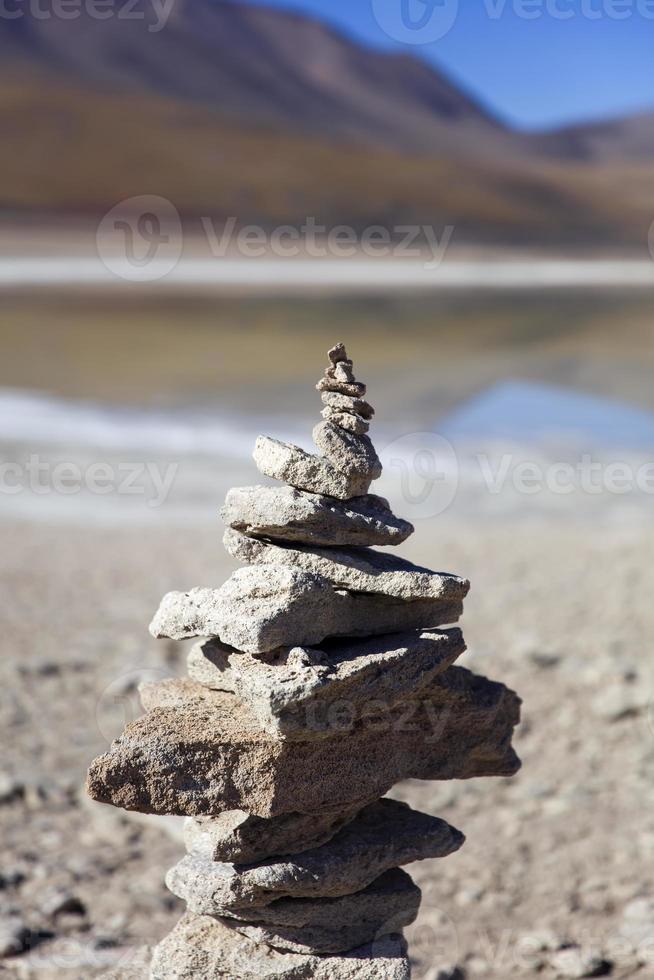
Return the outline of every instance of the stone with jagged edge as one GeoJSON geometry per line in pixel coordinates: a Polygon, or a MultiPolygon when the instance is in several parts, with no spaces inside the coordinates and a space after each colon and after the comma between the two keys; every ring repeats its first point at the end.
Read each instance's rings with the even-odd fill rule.
{"type": "Polygon", "coordinates": [[[348,728],[366,716],[371,709],[378,715],[381,705],[392,707],[409,697],[416,697],[421,689],[452,664],[466,649],[460,629],[440,631],[415,631],[359,640],[332,641],[321,648],[285,648],[263,656],[244,654],[214,640],[195,645],[189,653],[187,664],[190,679],[215,690],[231,691],[250,707],[262,728],[274,736],[301,740],[328,736],[348,728]]]}
{"type": "Polygon", "coordinates": [[[358,435],[366,434],[369,430],[371,424],[361,416],[356,414],[338,410],[330,407],[326,407],[321,411],[321,415],[326,421],[330,421],[341,428],[358,435]]]}
{"type": "Polygon", "coordinates": [[[238,809],[261,817],[355,806],[383,795],[401,779],[448,779],[514,775],[520,763],[511,745],[512,730],[519,720],[520,699],[509,689],[454,665],[421,690],[418,696],[332,737],[302,741],[287,741],[265,734],[249,708],[229,693],[212,691],[190,681],[167,681],[148,686],[143,700],[148,714],[130,724],[108,750],[90,765],[87,783],[88,795],[101,802],[140,812],[197,816],[238,809]]]}
{"type": "Polygon", "coordinates": [[[150,626],[153,637],[179,640],[202,636],[219,638],[223,642],[245,653],[264,653],[290,645],[315,646],[327,638],[343,636],[359,637],[439,626],[456,622],[462,613],[462,602],[457,600],[419,599],[410,602],[390,597],[367,594],[353,594],[337,590],[324,578],[289,567],[272,565],[239,568],[219,590],[195,588],[188,593],[170,593],[165,596],[150,626]]]}
{"type": "Polygon", "coordinates": [[[184,823],[184,835],[187,852],[201,856],[211,861],[241,864],[249,864],[282,855],[293,855],[320,846],[330,840],[363,809],[364,804],[359,803],[354,807],[320,811],[307,814],[295,813],[285,814],[275,818],[265,819],[240,810],[226,811],[215,817],[188,817],[184,823]]]}
{"type": "Polygon", "coordinates": [[[336,500],[327,496],[309,493],[290,487],[274,487],[254,486],[232,488],[228,493],[220,515],[225,525],[253,537],[262,537],[279,541],[326,547],[396,545],[403,543],[414,531],[413,525],[393,513],[387,500],[372,494],[345,501],[336,500]]]}
{"type": "Polygon", "coordinates": [[[341,548],[333,547],[329,548],[311,547],[254,538],[228,527],[223,538],[224,547],[232,557],[246,564],[263,564],[274,563],[292,566],[328,579],[336,589],[385,595],[402,599],[434,598],[462,600],[468,595],[470,581],[449,573],[433,571],[415,564],[394,554],[361,547],[341,548]]]}
{"type": "Polygon", "coordinates": [[[166,882],[171,892],[186,902],[189,910],[197,914],[225,915],[230,909],[241,910],[269,905],[280,898],[323,898],[350,895],[366,888],[385,871],[417,861],[448,856],[460,848],[464,840],[463,835],[444,821],[412,809],[406,804],[389,799],[383,799],[365,808],[327,843],[297,855],[248,866],[214,862],[196,853],[189,854],[167,873],[166,882]]]}
{"type": "Polygon", "coordinates": [[[246,910],[228,909],[221,918],[233,920],[237,929],[255,940],[289,951],[328,954],[344,952],[373,941],[381,936],[401,931],[415,920],[419,908],[421,893],[408,874],[399,868],[384,873],[364,889],[353,894],[334,898],[283,898],[261,907],[250,907],[246,910]]]}
{"type": "Polygon", "coordinates": [[[360,416],[366,420],[371,420],[375,413],[374,408],[366,400],[349,395],[345,395],[337,392],[325,391],[321,394],[321,400],[324,406],[340,411],[352,413],[360,416]]]}
{"type": "Polygon", "coordinates": [[[327,420],[319,423],[314,427],[312,435],[316,445],[336,469],[350,477],[356,476],[373,481],[382,475],[382,466],[371,440],[367,435],[357,435],[342,428],[332,421],[327,420]]]}
{"type": "Polygon", "coordinates": [[[244,936],[230,924],[209,916],[197,916],[187,913],[167,938],[156,948],[153,959],[150,980],[383,980],[410,980],[410,964],[406,952],[406,943],[400,934],[380,937],[367,946],[338,956],[320,956],[282,951],[263,943],[258,943],[244,936]]]}
{"type": "Polygon", "coordinates": [[[281,481],[297,489],[345,500],[362,496],[368,493],[372,481],[372,477],[355,473],[345,473],[335,468],[327,458],[310,454],[298,446],[265,436],[259,436],[256,441],[253,456],[257,468],[264,476],[281,481]]]}

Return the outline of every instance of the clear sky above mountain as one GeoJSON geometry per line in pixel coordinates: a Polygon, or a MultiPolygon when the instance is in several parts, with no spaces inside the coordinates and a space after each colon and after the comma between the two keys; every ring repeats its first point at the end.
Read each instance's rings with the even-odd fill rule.
{"type": "Polygon", "coordinates": [[[339,27],[358,40],[377,47],[407,51],[440,66],[510,123],[528,128],[545,127],[645,110],[654,110],[654,0],[427,0],[431,8],[422,0],[257,0],[259,4],[304,12],[339,27]],[[430,33],[443,35],[431,41],[430,33]]]}

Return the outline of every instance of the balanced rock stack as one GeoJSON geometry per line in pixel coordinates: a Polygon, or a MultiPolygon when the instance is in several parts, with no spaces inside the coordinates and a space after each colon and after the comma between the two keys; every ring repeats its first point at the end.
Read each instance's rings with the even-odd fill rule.
{"type": "Polygon", "coordinates": [[[382,796],[402,778],[441,779],[512,775],[520,765],[510,743],[519,715],[519,698],[509,690],[452,664],[466,648],[459,628],[441,628],[458,620],[469,584],[460,578],[427,570],[371,546],[399,545],[414,531],[411,525],[393,514],[386,500],[367,493],[382,467],[367,433],[373,410],[341,344],[329,352],[330,364],[318,385],[325,408],[313,434],[321,456],[263,436],[253,453],[260,472],[288,485],[232,489],[223,508],[228,553],[246,563],[220,589],[202,588],[166,595],[150,628],[155,636],[179,640],[200,637],[188,656],[188,678],[145,685],[140,692],[146,712],[91,766],[87,788],[94,799],[146,813],[186,815],[186,856],[167,875],[168,888],[187,903],[187,914],[155,951],[150,975],[153,980],[198,980],[406,978],[411,974],[401,930],[417,916],[421,893],[401,866],[417,860],[447,856],[462,845],[463,835],[443,821],[382,796]]]}

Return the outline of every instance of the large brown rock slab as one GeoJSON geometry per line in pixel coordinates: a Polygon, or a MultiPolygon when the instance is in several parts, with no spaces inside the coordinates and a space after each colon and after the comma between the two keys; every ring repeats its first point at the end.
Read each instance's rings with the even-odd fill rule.
{"type": "Polygon", "coordinates": [[[241,651],[251,653],[264,653],[280,647],[316,645],[328,637],[370,635],[436,626],[456,622],[462,613],[462,602],[436,599],[423,599],[410,602],[382,596],[348,593],[335,590],[325,578],[292,567],[272,565],[239,568],[220,589],[194,589],[187,593],[169,593],[164,598],[149,628],[153,636],[178,640],[200,636],[215,637],[241,651]]]}
{"type": "Polygon", "coordinates": [[[195,817],[185,819],[184,835],[187,851],[211,861],[249,864],[282,855],[292,855],[318,847],[330,840],[361,811],[362,805],[349,808],[340,808],[335,811],[325,810],[307,814],[289,813],[268,820],[240,810],[226,811],[216,817],[195,817]]]}
{"type": "Polygon", "coordinates": [[[362,547],[340,548],[312,548],[254,538],[228,527],[224,535],[224,546],[231,556],[247,564],[276,564],[292,566],[328,579],[334,587],[350,591],[385,595],[402,599],[434,598],[463,600],[469,591],[469,580],[444,572],[437,572],[414,564],[394,554],[362,547]]]}
{"type": "Polygon", "coordinates": [[[355,500],[340,501],[321,494],[309,493],[289,487],[254,487],[232,488],[228,493],[221,514],[225,524],[250,536],[320,546],[344,546],[397,545],[407,539],[414,530],[412,525],[393,514],[387,501],[375,495],[358,496],[355,500]]]}
{"type": "Polygon", "coordinates": [[[350,476],[357,476],[375,480],[381,476],[382,466],[371,440],[367,435],[352,433],[327,420],[317,423],[313,430],[313,438],[316,445],[338,471],[350,476]]]}
{"type": "Polygon", "coordinates": [[[410,967],[403,938],[397,934],[380,938],[370,945],[339,956],[319,956],[286,952],[252,941],[226,923],[212,917],[187,914],[168,937],[156,948],[151,966],[151,980],[410,980],[410,967]]]}
{"type": "Polygon", "coordinates": [[[187,855],[167,873],[166,882],[172,893],[185,901],[192,913],[222,916],[233,910],[265,906],[280,898],[339,897],[363,890],[386,871],[419,860],[444,857],[456,851],[465,840],[462,834],[442,820],[413,810],[406,804],[386,799],[366,807],[328,843],[294,856],[248,866],[237,866],[232,863],[216,863],[196,854],[187,855]]]}
{"type": "Polygon", "coordinates": [[[367,494],[373,477],[366,473],[351,470],[347,472],[335,468],[329,459],[307,453],[298,446],[261,435],[256,441],[253,457],[259,472],[268,477],[282,481],[292,487],[345,500],[367,494]]]}
{"type": "Polygon", "coordinates": [[[514,775],[520,763],[511,746],[511,733],[519,718],[520,699],[506,687],[452,666],[414,698],[331,738],[294,741],[275,739],[263,731],[251,710],[230,693],[211,691],[190,681],[165,682],[151,687],[152,711],[127,726],[123,734],[90,767],[87,784],[89,795],[98,801],[141,812],[198,816],[239,809],[261,817],[352,807],[384,795],[399,779],[442,779],[514,775]]]}
{"type": "Polygon", "coordinates": [[[280,899],[265,907],[251,907],[243,912],[232,909],[222,918],[234,919],[237,929],[255,941],[291,951],[324,954],[344,952],[374,941],[382,936],[399,932],[415,920],[419,909],[421,893],[408,874],[398,868],[385,873],[362,891],[338,898],[296,899],[280,899]]]}
{"type": "Polygon", "coordinates": [[[261,727],[272,735],[303,740],[312,737],[325,737],[351,726],[372,711],[376,714],[409,697],[413,697],[438,674],[447,669],[466,650],[461,631],[457,628],[441,631],[415,631],[357,640],[330,641],[320,649],[300,647],[286,648],[261,656],[236,652],[219,641],[211,640],[193,647],[188,656],[188,672],[191,679],[216,690],[232,691],[251,708],[261,727]]]}

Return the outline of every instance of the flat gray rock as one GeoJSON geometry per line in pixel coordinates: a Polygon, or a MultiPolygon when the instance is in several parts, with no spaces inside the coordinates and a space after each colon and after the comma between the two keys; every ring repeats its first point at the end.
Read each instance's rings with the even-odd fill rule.
{"type": "Polygon", "coordinates": [[[312,455],[297,446],[264,436],[259,436],[256,442],[253,457],[259,472],[268,477],[279,480],[296,488],[345,500],[367,494],[373,477],[352,472],[348,473],[337,470],[326,457],[312,455]]]}
{"type": "Polygon", "coordinates": [[[215,640],[195,645],[188,656],[188,673],[192,680],[216,690],[232,691],[251,708],[261,727],[274,736],[304,740],[314,737],[326,737],[340,731],[348,731],[372,710],[377,715],[409,697],[416,697],[421,689],[452,664],[466,649],[460,629],[441,631],[415,631],[359,640],[332,641],[320,649],[299,647],[285,648],[262,657],[237,652],[215,640]]]}
{"type": "Polygon", "coordinates": [[[257,862],[279,855],[291,855],[318,847],[330,840],[361,811],[361,804],[355,807],[331,811],[327,810],[309,814],[291,813],[270,819],[261,818],[240,810],[227,811],[216,817],[203,817],[187,818],[184,824],[184,834],[187,852],[212,861],[245,864],[257,862]]]}
{"type": "Polygon", "coordinates": [[[354,807],[384,795],[399,780],[408,778],[429,779],[471,778],[478,776],[510,776],[519,769],[519,761],[511,746],[512,729],[519,721],[520,698],[501,684],[494,683],[455,666],[440,674],[414,698],[375,719],[370,718],[346,734],[304,741],[284,741],[264,733],[250,709],[230,693],[211,691],[190,681],[172,681],[150,686],[147,699],[153,710],[129,725],[107,752],[93,761],[88,774],[87,791],[94,800],[141,812],[193,816],[221,814],[225,810],[243,810],[261,817],[354,807]]]}
{"type": "Polygon", "coordinates": [[[171,892],[188,903],[189,910],[197,914],[226,915],[230,911],[265,906],[280,898],[331,898],[349,895],[364,889],[387,870],[419,860],[444,857],[456,851],[464,841],[463,835],[444,821],[413,810],[405,804],[386,799],[365,808],[328,843],[295,856],[248,866],[237,866],[232,863],[216,863],[195,854],[188,855],[167,873],[166,882],[171,892]]]}
{"type": "Polygon", "coordinates": [[[350,476],[357,476],[374,480],[378,479],[382,473],[382,465],[368,435],[359,435],[346,431],[330,421],[322,421],[313,428],[313,438],[316,445],[338,471],[350,476]]]}
{"type": "Polygon", "coordinates": [[[364,399],[353,396],[331,391],[324,391],[321,396],[322,403],[327,407],[333,408],[341,411],[354,413],[361,416],[365,419],[370,420],[375,414],[374,408],[364,399]]]}
{"type": "Polygon", "coordinates": [[[317,645],[329,637],[371,635],[437,626],[456,622],[462,613],[462,602],[426,599],[409,602],[388,597],[364,594],[356,595],[335,590],[326,579],[291,567],[268,565],[240,568],[217,590],[197,588],[187,593],[170,593],[165,596],[150,626],[153,637],[180,640],[200,636],[215,637],[238,650],[249,653],[265,653],[280,647],[317,645]]]}
{"type": "Polygon", "coordinates": [[[327,406],[321,412],[321,416],[326,420],[350,432],[361,435],[365,434],[369,431],[370,425],[363,417],[356,414],[343,411],[327,406]]]}
{"type": "Polygon", "coordinates": [[[324,392],[337,393],[360,399],[364,397],[367,389],[365,384],[360,382],[350,382],[338,380],[336,378],[322,377],[316,386],[317,390],[324,392]]]}
{"type": "Polygon", "coordinates": [[[230,489],[220,515],[227,526],[251,536],[318,546],[348,546],[393,545],[402,544],[413,532],[414,526],[393,514],[387,501],[375,495],[362,496],[346,502],[322,495],[309,493],[289,487],[268,487],[257,486],[230,489]]]}
{"type": "Polygon", "coordinates": [[[319,956],[286,952],[253,942],[231,926],[212,917],[187,914],[155,950],[151,971],[151,980],[410,980],[410,966],[403,938],[399,935],[380,938],[371,945],[340,956],[319,956]]]}
{"type": "Polygon", "coordinates": [[[336,898],[300,899],[280,899],[265,907],[251,907],[244,913],[231,909],[228,919],[234,919],[236,928],[251,939],[290,951],[322,954],[341,953],[375,941],[382,936],[400,932],[414,921],[418,913],[422,893],[407,874],[398,868],[384,873],[365,889],[354,894],[336,898]]]}
{"type": "Polygon", "coordinates": [[[261,564],[274,563],[292,566],[328,579],[337,588],[357,592],[380,594],[402,599],[434,598],[463,600],[469,592],[469,581],[448,573],[432,571],[412,563],[392,553],[375,551],[369,548],[321,548],[279,543],[253,538],[231,528],[227,528],[223,541],[225,548],[232,557],[245,564],[261,564]]]}

